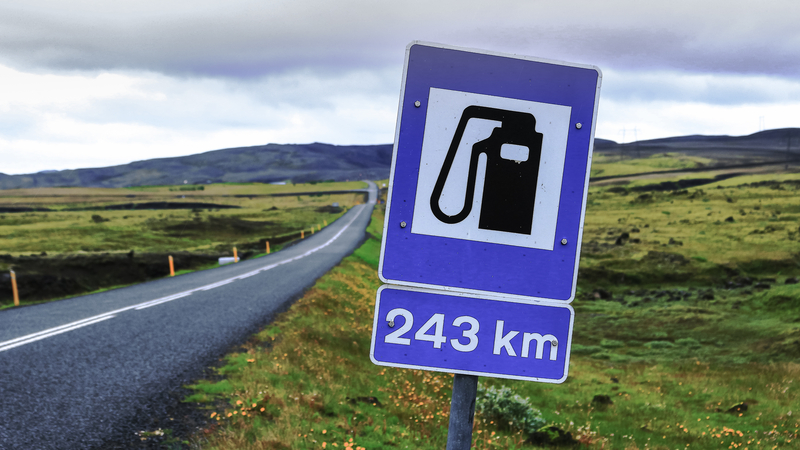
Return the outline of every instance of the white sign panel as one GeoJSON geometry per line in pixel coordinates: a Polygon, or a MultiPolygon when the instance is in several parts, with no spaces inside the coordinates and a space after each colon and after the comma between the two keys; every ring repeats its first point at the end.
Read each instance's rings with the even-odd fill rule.
{"type": "Polygon", "coordinates": [[[552,251],[554,245],[566,149],[570,123],[571,108],[566,106],[435,88],[430,88],[411,230],[413,234],[426,235],[494,243],[552,251]],[[538,163],[538,172],[528,176],[534,183],[520,183],[527,192],[508,192],[505,197],[535,196],[531,225],[523,232],[509,232],[479,225],[485,194],[493,188],[491,180],[487,186],[486,175],[491,165],[499,163],[495,159],[511,161],[520,166],[538,163]],[[506,114],[532,115],[535,119],[535,132],[541,136],[541,154],[531,154],[529,147],[507,143],[503,144],[499,152],[483,152],[480,144],[486,141],[503,126],[502,120],[492,120],[480,117],[468,117],[470,107],[483,107],[502,111],[506,114]],[[438,207],[441,215],[452,217],[470,211],[464,218],[456,222],[445,223],[432,211],[438,207]],[[451,166],[447,167],[445,161],[450,151],[455,151],[451,166]],[[434,193],[437,183],[444,183],[438,198],[434,193]],[[466,124],[461,135],[455,131],[464,120],[466,124]],[[472,196],[471,206],[464,204],[472,196]]]}

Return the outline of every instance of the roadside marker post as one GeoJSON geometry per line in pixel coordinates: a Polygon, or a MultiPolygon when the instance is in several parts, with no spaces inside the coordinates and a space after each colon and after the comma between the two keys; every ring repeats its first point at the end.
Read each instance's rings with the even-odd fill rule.
{"type": "Polygon", "coordinates": [[[175,275],[173,258],[170,254],[168,258],[169,262],[170,272],[170,276],[174,277],[175,275]]]}
{"type": "Polygon", "coordinates": [[[266,241],[266,254],[270,254],[270,246],[269,241],[266,241]]]}
{"type": "Polygon", "coordinates": [[[304,230],[301,230],[301,239],[304,239],[304,230]]]}
{"type": "Polygon", "coordinates": [[[447,450],[470,448],[478,377],[483,376],[561,384],[568,375],[574,312],[570,304],[575,294],[597,112],[602,75],[598,67],[417,42],[407,47],[392,161],[378,274],[384,285],[377,292],[370,357],[376,365],[455,373],[447,450]]]}
{"type": "Polygon", "coordinates": [[[15,306],[19,306],[19,297],[17,284],[15,271],[11,270],[10,273],[11,282],[12,286],[12,291],[14,304],[15,306]]]}
{"type": "Polygon", "coordinates": [[[238,261],[237,248],[235,247],[233,247],[233,253],[234,263],[237,263],[238,261]]]}

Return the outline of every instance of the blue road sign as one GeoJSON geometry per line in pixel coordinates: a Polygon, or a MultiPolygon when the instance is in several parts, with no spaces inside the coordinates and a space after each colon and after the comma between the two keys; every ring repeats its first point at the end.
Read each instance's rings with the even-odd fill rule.
{"type": "Polygon", "coordinates": [[[391,284],[448,290],[477,295],[501,294],[507,298],[530,302],[545,301],[569,302],[574,299],[601,75],[596,67],[462,49],[432,44],[413,43],[408,46],[396,134],[379,271],[380,280],[391,284]]]}
{"type": "Polygon", "coordinates": [[[373,362],[379,365],[543,382],[560,383],[567,379],[574,312],[569,304],[535,304],[510,302],[498,299],[472,297],[467,295],[415,288],[384,285],[378,290],[370,355],[373,362]]]}

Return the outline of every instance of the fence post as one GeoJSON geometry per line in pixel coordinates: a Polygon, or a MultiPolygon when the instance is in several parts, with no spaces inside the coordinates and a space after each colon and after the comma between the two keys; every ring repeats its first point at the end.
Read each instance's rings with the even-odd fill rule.
{"type": "Polygon", "coordinates": [[[11,269],[10,273],[12,288],[13,298],[14,304],[15,306],[19,306],[19,298],[15,272],[11,269]]]}
{"type": "Polygon", "coordinates": [[[266,241],[266,254],[270,254],[270,246],[269,241],[266,241]]]}
{"type": "Polygon", "coordinates": [[[233,247],[234,263],[237,263],[238,261],[237,248],[235,247],[233,247]]]}
{"type": "Polygon", "coordinates": [[[175,277],[174,266],[173,258],[170,254],[168,258],[169,259],[170,275],[170,276],[175,277]]]}

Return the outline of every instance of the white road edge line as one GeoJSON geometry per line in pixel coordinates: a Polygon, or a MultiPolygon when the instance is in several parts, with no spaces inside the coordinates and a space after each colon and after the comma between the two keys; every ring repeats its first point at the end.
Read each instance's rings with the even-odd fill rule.
{"type": "MultiPolygon", "coordinates": [[[[0,342],[0,352],[79,328],[106,320],[115,317],[115,314],[133,309],[140,310],[188,296],[195,292],[208,290],[228,284],[238,279],[243,279],[288,263],[304,258],[329,245],[339,237],[360,215],[360,210],[344,227],[325,243],[308,251],[301,255],[276,263],[271,264],[247,273],[210,284],[157,299],[152,300],[66,324],[3,342],[0,342]]],[[[359,209],[363,209],[363,205],[359,205],[359,209]]]]}

